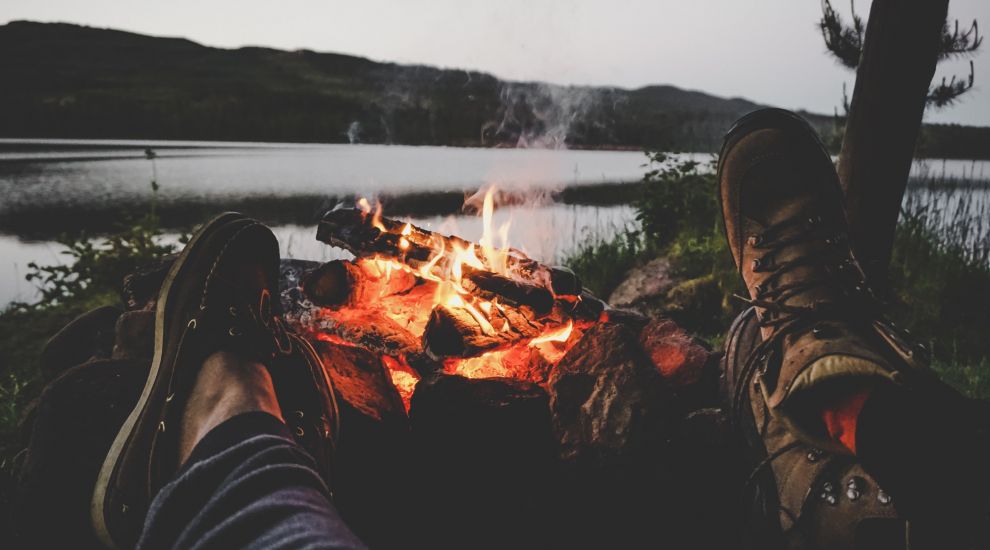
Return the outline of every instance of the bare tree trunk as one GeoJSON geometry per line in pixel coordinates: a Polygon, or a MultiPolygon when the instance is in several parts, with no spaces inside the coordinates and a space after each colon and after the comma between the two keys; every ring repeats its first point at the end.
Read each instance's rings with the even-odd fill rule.
{"type": "Polygon", "coordinates": [[[886,289],[886,278],[897,220],[910,169],[930,83],[934,73],[940,48],[941,31],[947,15],[948,0],[873,0],[840,155],[838,171],[845,194],[855,251],[872,285],[882,291],[886,289]]]}

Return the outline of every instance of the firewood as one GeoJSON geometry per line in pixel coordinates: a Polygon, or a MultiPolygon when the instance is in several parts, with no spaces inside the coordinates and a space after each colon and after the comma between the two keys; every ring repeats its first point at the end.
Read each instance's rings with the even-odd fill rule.
{"type": "Polygon", "coordinates": [[[304,276],[301,282],[301,286],[306,296],[316,305],[327,307],[339,306],[348,303],[353,293],[354,288],[363,278],[359,268],[351,262],[342,260],[335,260],[326,263],[304,276]]]}
{"type": "Polygon", "coordinates": [[[492,308],[492,320],[483,322],[466,308],[439,305],[432,311],[423,336],[423,349],[433,358],[452,357],[471,357],[490,350],[510,345],[522,340],[534,338],[540,335],[544,329],[543,325],[533,321],[531,316],[526,314],[524,308],[492,308]]]}
{"type": "Polygon", "coordinates": [[[345,341],[384,355],[414,355],[424,353],[419,339],[397,323],[375,311],[358,308],[345,308],[341,310],[324,310],[304,319],[303,326],[309,332],[337,337],[345,341]]]}
{"type": "Polygon", "coordinates": [[[518,281],[492,272],[465,266],[462,284],[467,290],[491,299],[487,296],[484,296],[482,291],[507,299],[516,305],[531,307],[537,315],[545,315],[550,312],[554,304],[554,296],[550,291],[543,287],[522,281],[518,281]]]}
{"type": "MultiPolygon", "coordinates": [[[[349,251],[359,257],[382,256],[403,262],[416,269],[428,264],[442,249],[444,256],[432,264],[432,272],[438,275],[445,272],[457,249],[463,250],[474,247],[482,262],[486,261],[477,245],[455,236],[446,236],[385,217],[378,218],[382,230],[373,224],[373,216],[354,208],[340,208],[328,212],[320,222],[317,232],[317,240],[349,251]]],[[[508,272],[515,274],[517,282],[543,288],[552,294],[576,295],[580,293],[580,282],[574,274],[565,269],[548,267],[528,257],[518,249],[508,249],[506,261],[508,272]]],[[[504,277],[487,269],[493,276],[504,277]]],[[[488,290],[496,292],[497,288],[488,290]]]]}

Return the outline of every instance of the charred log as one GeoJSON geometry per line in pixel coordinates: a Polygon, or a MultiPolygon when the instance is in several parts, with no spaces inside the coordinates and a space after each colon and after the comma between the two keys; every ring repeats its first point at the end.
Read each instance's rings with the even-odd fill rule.
{"type": "Polygon", "coordinates": [[[423,347],[429,355],[436,358],[443,357],[471,357],[490,350],[511,345],[520,341],[537,337],[543,330],[543,326],[533,321],[525,314],[512,308],[493,310],[493,321],[482,320],[466,308],[439,305],[432,311],[423,336],[423,347]]]}
{"type": "Polygon", "coordinates": [[[517,305],[530,307],[536,314],[541,316],[549,313],[554,306],[554,296],[550,291],[543,287],[528,283],[511,279],[492,272],[473,268],[465,267],[463,284],[468,291],[472,291],[480,295],[489,294],[507,299],[517,305]]]}
{"type": "Polygon", "coordinates": [[[586,291],[582,291],[580,295],[572,297],[566,297],[557,301],[561,306],[563,311],[575,318],[587,321],[596,321],[606,309],[606,303],[586,291]]]}
{"type": "Polygon", "coordinates": [[[314,304],[326,307],[331,307],[343,305],[349,302],[355,286],[361,282],[363,278],[359,268],[351,262],[340,260],[336,260],[325,263],[317,269],[309,273],[302,279],[301,284],[304,293],[314,304]]]}
{"type": "Polygon", "coordinates": [[[346,342],[364,347],[374,352],[385,355],[403,355],[410,356],[423,354],[419,339],[397,323],[373,311],[355,308],[339,312],[311,312],[309,317],[300,320],[300,324],[309,332],[337,337],[346,342]]]}
{"type": "MultiPolygon", "coordinates": [[[[420,268],[431,263],[431,271],[438,275],[446,269],[455,251],[474,247],[474,243],[455,236],[447,236],[385,217],[373,217],[358,209],[341,208],[328,212],[320,222],[317,232],[317,240],[349,251],[359,257],[365,257],[379,255],[403,262],[415,268],[420,268]],[[440,250],[445,255],[438,260],[431,262],[440,250]]],[[[508,269],[533,285],[540,286],[554,294],[566,294],[575,295],[580,292],[580,282],[574,274],[565,269],[546,266],[525,256],[521,251],[510,249],[506,261],[508,269]]]]}

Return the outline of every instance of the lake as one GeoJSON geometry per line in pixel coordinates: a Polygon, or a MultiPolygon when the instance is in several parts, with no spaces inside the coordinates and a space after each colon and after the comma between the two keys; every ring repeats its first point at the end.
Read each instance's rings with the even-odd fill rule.
{"type": "MultiPolygon", "coordinates": [[[[338,254],[313,238],[319,213],[344,197],[421,192],[471,192],[490,183],[504,189],[530,192],[534,198],[527,206],[503,208],[495,214],[499,222],[511,219],[509,242],[543,261],[557,261],[583,242],[607,237],[634,224],[634,211],[627,205],[559,204],[548,201],[548,192],[576,186],[638,181],[644,172],[645,154],[634,151],[491,149],[365,145],[307,145],[293,144],[80,140],[0,140],[0,303],[36,299],[36,289],[23,279],[28,262],[50,263],[65,262],[61,247],[42,229],[75,214],[69,227],[76,231],[111,222],[131,205],[147,203],[152,179],[159,183],[158,202],[181,210],[186,203],[214,210],[249,197],[268,200],[302,197],[305,213],[276,217],[281,223],[276,228],[285,256],[322,261],[338,254]],[[146,159],[145,148],[154,150],[155,159],[146,159]]],[[[984,161],[918,161],[913,172],[918,177],[933,177],[971,184],[949,190],[912,190],[913,201],[943,201],[949,207],[963,203],[973,216],[986,217],[989,193],[983,183],[990,178],[990,163],[984,161]]],[[[480,235],[480,224],[476,216],[409,215],[413,223],[474,239],[480,235]]],[[[692,153],[691,158],[707,163],[712,155],[692,153]]]]}

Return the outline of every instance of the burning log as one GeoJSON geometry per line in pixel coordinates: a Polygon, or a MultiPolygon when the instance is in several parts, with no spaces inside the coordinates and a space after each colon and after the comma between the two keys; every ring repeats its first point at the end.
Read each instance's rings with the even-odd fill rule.
{"type": "Polygon", "coordinates": [[[492,321],[466,307],[453,307],[446,305],[439,305],[432,311],[423,336],[423,348],[431,357],[471,357],[487,351],[539,336],[546,327],[531,321],[522,309],[493,307],[492,321]]]}
{"type": "Polygon", "coordinates": [[[354,287],[363,279],[360,268],[351,262],[340,260],[334,260],[326,263],[306,275],[301,282],[301,286],[305,294],[314,304],[326,307],[340,306],[349,302],[354,292],[354,287]]]}
{"type": "Polygon", "coordinates": [[[411,274],[401,271],[390,273],[387,277],[371,276],[359,265],[347,260],[335,260],[326,263],[309,273],[302,279],[301,284],[304,293],[314,304],[324,307],[339,308],[346,305],[362,305],[374,304],[383,298],[395,295],[407,294],[418,284],[417,279],[411,274]]]}
{"type": "Polygon", "coordinates": [[[521,306],[527,306],[540,316],[548,314],[554,306],[554,296],[548,289],[529,283],[513,280],[495,273],[465,266],[462,284],[468,291],[485,298],[501,297],[521,306]]]}
{"type": "MultiPolygon", "coordinates": [[[[381,256],[404,263],[417,270],[424,270],[424,275],[440,276],[449,266],[457,250],[474,250],[475,244],[455,236],[446,236],[376,214],[372,215],[356,208],[339,208],[326,213],[318,227],[316,240],[351,251],[357,257],[381,256]]],[[[505,268],[523,281],[516,284],[535,288],[526,293],[527,296],[537,293],[534,289],[539,288],[553,295],[576,295],[580,293],[580,280],[567,269],[549,267],[527,257],[520,250],[506,249],[505,268]]],[[[486,268],[478,270],[488,274],[473,281],[479,288],[497,294],[504,290],[513,288],[513,280],[492,271],[489,258],[477,258],[486,268]]]]}
{"type": "Polygon", "coordinates": [[[354,344],[384,355],[403,355],[412,357],[422,355],[423,351],[419,339],[396,322],[375,311],[355,308],[321,315],[309,322],[301,323],[312,333],[339,338],[346,342],[354,344]]]}

